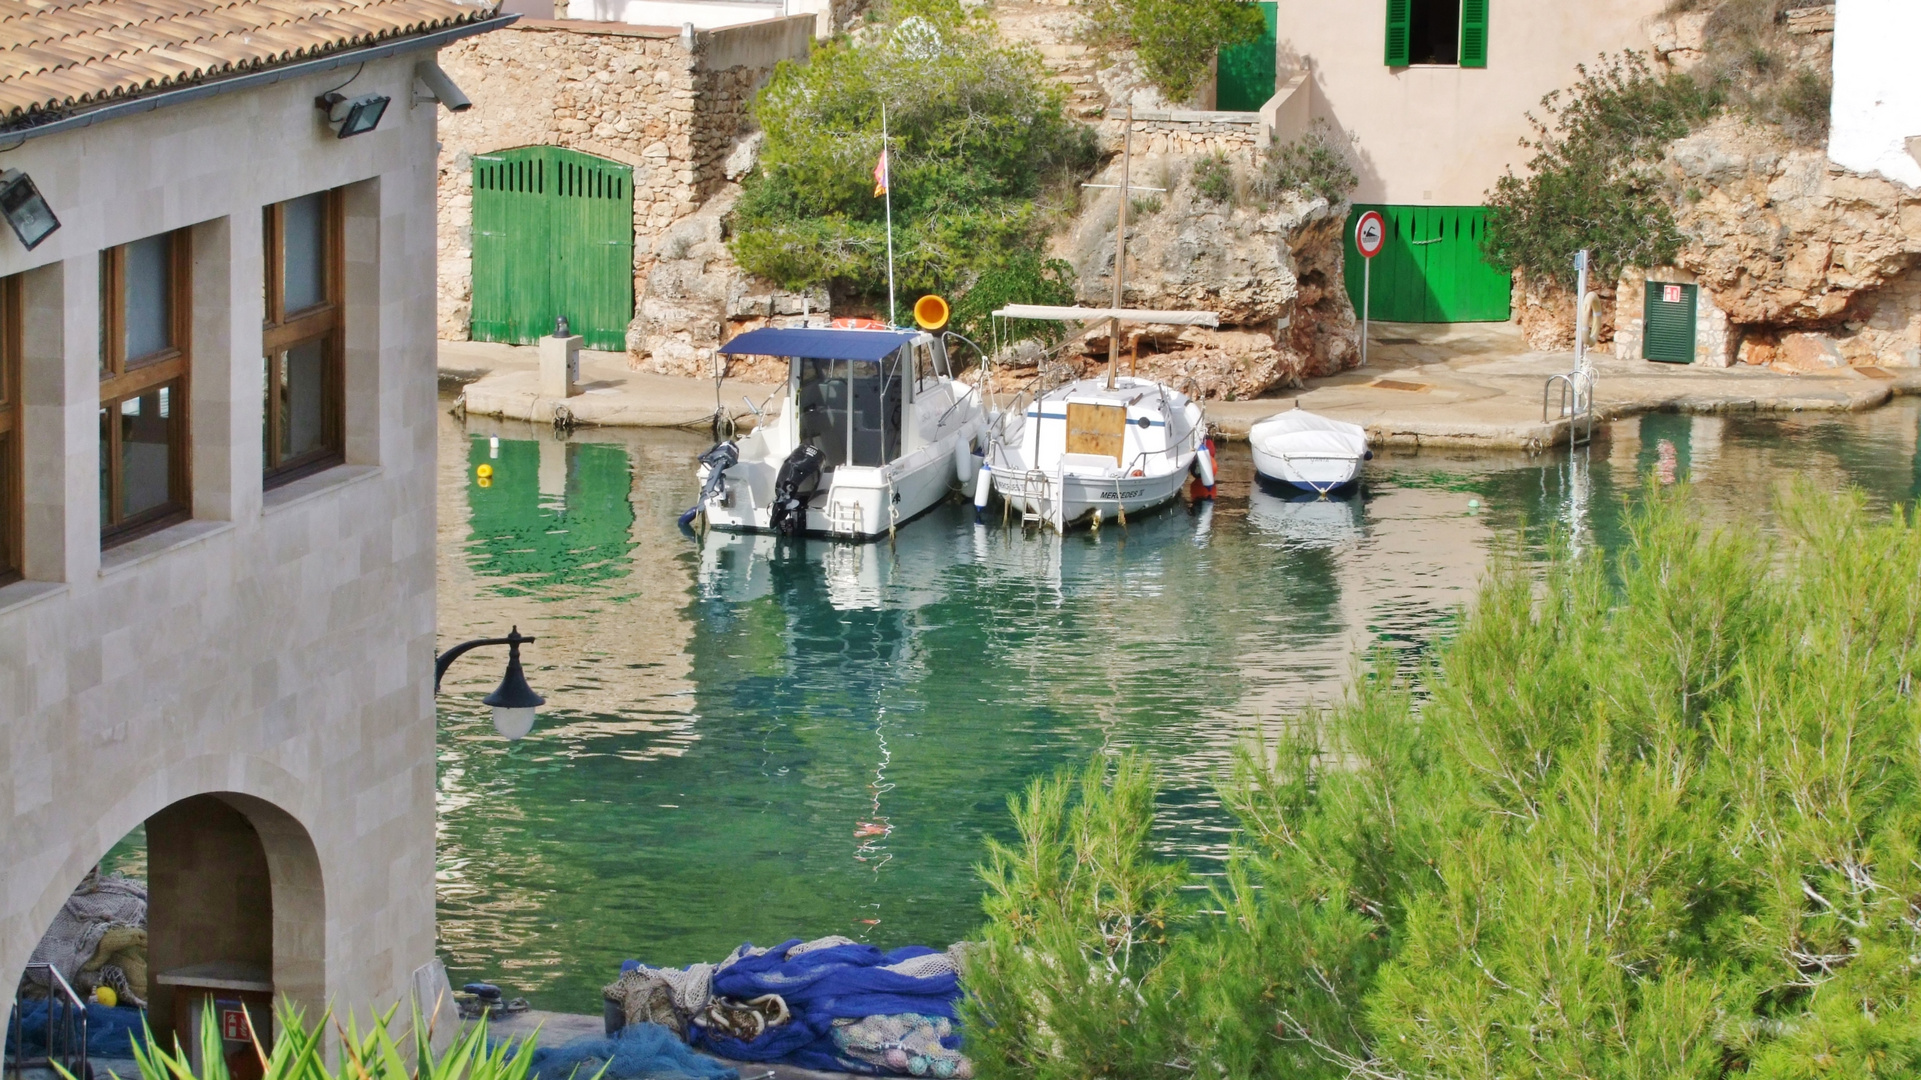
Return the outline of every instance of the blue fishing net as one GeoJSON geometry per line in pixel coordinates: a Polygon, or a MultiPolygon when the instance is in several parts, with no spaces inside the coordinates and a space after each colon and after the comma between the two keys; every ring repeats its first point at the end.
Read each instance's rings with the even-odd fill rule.
{"type": "MultiPolygon", "coordinates": [[[[145,1014],[142,1010],[127,1006],[110,1007],[90,1002],[86,1007],[87,1027],[87,1049],[89,1057],[132,1058],[134,1041],[144,1039],[145,1014]]],[[[20,1056],[36,1058],[47,1056],[49,1003],[44,1000],[22,1002],[19,1006],[20,1031],[17,1039],[11,1022],[5,1030],[6,1052],[9,1058],[20,1056]]],[[[65,1016],[65,1008],[55,1012],[54,1021],[59,1025],[65,1016]]]]}
{"type": "Polygon", "coordinates": [[[590,1080],[605,1062],[608,1080],[739,1080],[737,1071],[692,1050],[670,1030],[658,1024],[629,1024],[613,1037],[583,1037],[555,1047],[538,1047],[532,1055],[532,1080],[590,1080]]]}
{"type": "MultiPolygon", "coordinates": [[[[742,958],[714,974],[712,994],[744,1002],[768,994],[780,995],[792,1016],[789,1022],[772,1027],[749,1042],[726,1036],[696,1025],[693,1030],[696,1045],[727,1058],[746,1061],[779,1061],[811,1069],[876,1073],[874,1066],[839,1054],[833,1035],[833,1021],[889,1014],[909,1014],[956,1019],[960,991],[958,975],[951,971],[922,977],[884,969],[916,957],[932,955],[936,950],[914,945],[885,953],[872,945],[852,944],[813,949],[788,959],[788,951],[802,942],[795,938],[759,956],[742,958]]],[[[949,1049],[959,1049],[960,1035],[941,1040],[949,1049]]]]}

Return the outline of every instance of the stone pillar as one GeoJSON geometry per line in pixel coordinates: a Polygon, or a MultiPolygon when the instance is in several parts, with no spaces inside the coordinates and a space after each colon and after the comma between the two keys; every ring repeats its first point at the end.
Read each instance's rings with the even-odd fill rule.
{"type": "Polygon", "coordinates": [[[581,335],[562,336],[550,335],[540,338],[540,393],[543,397],[564,399],[579,394],[579,355],[583,340],[581,335]]]}

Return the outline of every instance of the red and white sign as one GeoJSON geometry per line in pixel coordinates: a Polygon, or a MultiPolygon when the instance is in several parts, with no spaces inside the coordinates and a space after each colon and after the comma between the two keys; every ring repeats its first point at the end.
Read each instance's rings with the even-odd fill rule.
{"type": "Polygon", "coordinates": [[[1662,300],[1666,303],[1680,303],[1683,299],[1682,287],[1677,284],[1665,284],[1662,290],[1662,300]]]}
{"type": "Polygon", "coordinates": [[[1379,253],[1384,247],[1386,230],[1384,220],[1381,214],[1375,211],[1367,211],[1360,216],[1356,223],[1354,237],[1356,248],[1363,257],[1370,259],[1379,253]]]}
{"type": "Polygon", "coordinates": [[[220,1002],[220,1014],[221,1034],[224,1041],[249,1042],[252,1037],[247,1015],[244,1006],[228,1002],[220,1002]]]}

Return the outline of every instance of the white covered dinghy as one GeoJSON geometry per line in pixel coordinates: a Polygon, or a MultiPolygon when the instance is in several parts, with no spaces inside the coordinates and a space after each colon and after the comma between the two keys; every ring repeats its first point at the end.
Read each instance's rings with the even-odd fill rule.
{"type": "Polygon", "coordinates": [[[1249,439],[1257,472],[1262,478],[1325,495],[1357,481],[1364,461],[1370,457],[1365,430],[1356,424],[1335,420],[1297,408],[1262,420],[1250,428],[1249,439]]]}

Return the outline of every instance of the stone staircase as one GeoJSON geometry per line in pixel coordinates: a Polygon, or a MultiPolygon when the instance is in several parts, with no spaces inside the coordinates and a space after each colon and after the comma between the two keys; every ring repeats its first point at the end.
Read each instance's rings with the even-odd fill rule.
{"type": "Polygon", "coordinates": [[[1070,96],[1066,105],[1070,114],[1086,119],[1099,119],[1106,110],[1107,100],[1096,75],[1098,64],[1096,57],[1083,45],[1074,42],[1041,44],[1040,51],[1044,61],[1054,77],[1068,88],[1070,96]]]}
{"type": "Polygon", "coordinates": [[[1067,107],[1071,115],[1095,121],[1105,113],[1108,102],[1097,76],[1098,60],[1091,50],[1074,38],[1074,27],[1080,17],[1073,5],[1065,0],[1030,0],[1026,2],[1005,2],[995,5],[994,16],[1006,41],[1027,43],[1037,49],[1050,73],[1069,90],[1067,107]]]}

